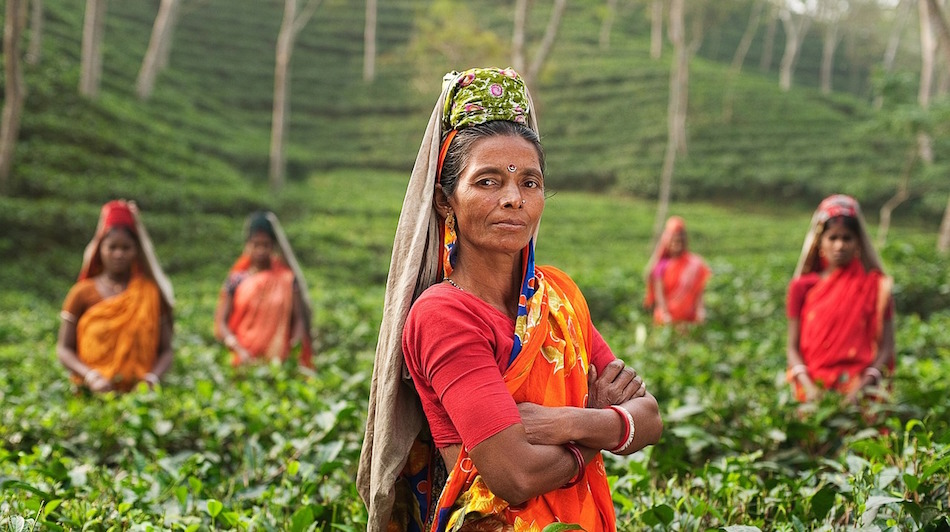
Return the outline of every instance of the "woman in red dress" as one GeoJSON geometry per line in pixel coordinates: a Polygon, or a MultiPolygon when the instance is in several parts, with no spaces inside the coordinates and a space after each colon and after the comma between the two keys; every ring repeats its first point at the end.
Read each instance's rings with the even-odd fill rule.
{"type": "Polygon", "coordinates": [[[813,218],[794,277],[789,285],[787,298],[788,340],[787,348],[788,378],[798,400],[809,402],[818,398],[823,390],[833,390],[845,395],[846,402],[855,402],[861,393],[870,393],[879,388],[886,374],[894,368],[895,348],[891,293],[892,279],[884,274],[880,260],[870,242],[857,201],[846,195],[835,195],[827,198],[820,204],[813,218]]]}

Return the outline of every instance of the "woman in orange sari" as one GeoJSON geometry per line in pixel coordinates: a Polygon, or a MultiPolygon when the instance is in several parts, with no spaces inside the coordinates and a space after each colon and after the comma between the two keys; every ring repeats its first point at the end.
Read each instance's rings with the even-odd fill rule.
{"type": "Polygon", "coordinates": [[[397,230],[373,377],[368,418],[357,483],[369,511],[368,530],[495,531],[538,531],[551,523],[574,523],[591,532],[616,530],[615,517],[601,450],[628,455],[658,441],[662,428],[657,403],[636,373],[616,358],[592,324],[586,302],[573,280],[555,267],[534,265],[534,243],[544,205],[544,160],[530,98],[521,77],[511,69],[474,69],[447,75],[413,170],[397,230]]]}
{"type": "Polygon", "coordinates": [[[819,397],[822,390],[833,390],[845,395],[845,401],[853,402],[863,393],[872,393],[883,381],[885,374],[894,368],[895,344],[891,293],[892,279],[884,274],[881,263],[868,237],[858,203],[848,195],[833,195],[822,201],[813,217],[794,276],[788,287],[787,304],[788,330],[787,361],[788,365],[787,376],[799,401],[812,401],[819,397]]]}
{"type": "Polygon", "coordinates": [[[160,268],[147,233],[134,203],[116,199],[103,206],[95,235],[85,250],[79,281],[71,288],[63,305],[57,345],[57,357],[71,375],[73,381],[93,392],[130,391],[138,382],[146,382],[150,388],[157,385],[172,363],[172,309],[174,301],[171,285],[160,268]]]}
{"type": "Polygon", "coordinates": [[[250,216],[246,225],[246,241],[244,251],[232,267],[221,291],[214,319],[215,335],[232,353],[231,364],[235,366],[257,359],[284,361],[296,343],[301,343],[300,364],[312,368],[312,346],[310,328],[311,305],[304,280],[292,250],[275,215],[269,212],[259,211],[250,216]]]}
{"type": "Polygon", "coordinates": [[[701,256],[687,251],[687,234],[684,220],[676,215],[669,218],[659,241],[647,265],[645,307],[653,309],[654,322],[658,324],[677,323],[696,323],[705,321],[705,309],[703,303],[703,294],[706,283],[711,273],[701,256]]]}

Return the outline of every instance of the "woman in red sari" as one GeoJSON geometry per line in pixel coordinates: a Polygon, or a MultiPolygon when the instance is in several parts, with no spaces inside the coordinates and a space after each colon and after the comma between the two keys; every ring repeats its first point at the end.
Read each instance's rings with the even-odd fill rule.
{"type": "Polygon", "coordinates": [[[544,205],[544,160],[529,95],[519,75],[510,69],[476,69],[447,75],[417,158],[397,229],[371,390],[370,407],[357,484],[369,511],[368,530],[494,531],[537,532],[551,523],[574,523],[591,532],[617,529],[601,450],[628,455],[658,441],[662,428],[657,403],[635,372],[614,356],[592,323],[584,297],[568,275],[553,267],[534,265],[534,243],[544,205]]]}
{"type": "Polygon", "coordinates": [[[861,393],[871,392],[883,383],[884,376],[894,368],[895,344],[891,293],[892,279],[884,274],[881,263],[868,237],[858,203],[852,198],[842,194],[825,198],[814,215],[794,277],[788,286],[787,307],[788,327],[787,376],[799,401],[812,401],[818,398],[823,390],[833,390],[845,395],[845,401],[854,402],[861,393]]]}
{"type": "Polygon", "coordinates": [[[687,251],[687,234],[684,220],[676,215],[668,219],[664,230],[647,265],[645,307],[653,309],[654,322],[658,324],[679,323],[696,323],[705,321],[705,309],[703,303],[703,294],[706,283],[711,273],[701,256],[687,251]]]}
{"type": "Polygon", "coordinates": [[[63,304],[57,347],[58,359],[70,373],[73,381],[93,392],[130,391],[141,381],[155,387],[172,363],[172,308],[175,303],[171,285],[162,271],[134,202],[115,200],[103,205],[95,235],[86,248],[78,281],[70,290],[63,304]]]}
{"type": "Polygon", "coordinates": [[[232,267],[221,291],[215,314],[215,335],[232,353],[231,365],[236,366],[256,359],[282,361],[287,358],[293,345],[301,343],[300,364],[312,368],[312,346],[310,328],[311,306],[305,282],[293,253],[274,213],[259,211],[249,217],[246,228],[246,241],[244,251],[232,267]]]}

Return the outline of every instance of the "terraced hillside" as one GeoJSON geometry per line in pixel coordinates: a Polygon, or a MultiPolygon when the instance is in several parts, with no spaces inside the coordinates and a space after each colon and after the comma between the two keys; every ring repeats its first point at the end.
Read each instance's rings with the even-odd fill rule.
{"type": "MultiPolygon", "coordinates": [[[[55,249],[81,246],[83,230],[103,200],[115,196],[134,197],[163,220],[156,231],[185,238],[218,237],[229,216],[263,203],[293,210],[293,195],[272,194],[265,186],[273,78],[273,49],[282,13],[281,2],[253,0],[186,0],[167,69],[160,77],[152,100],[140,103],[132,91],[158,1],[120,0],[109,4],[105,41],[103,91],[97,102],[76,95],[83,6],[71,0],[48,0],[42,63],[26,72],[29,91],[10,195],[0,199],[0,225],[10,230],[0,240],[0,253],[28,257],[53,273],[64,273],[55,249]]],[[[300,36],[294,53],[289,154],[289,176],[293,183],[331,169],[409,172],[442,72],[478,64],[504,62],[510,31],[510,2],[487,0],[452,4],[446,0],[407,0],[380,2],[377,79],[369,85],[361,80],[363,4],[349,0],[325,0],[300,36]]],[[[873,209],[891,194],[903,160],[898,139],[862,133],[872,113],[864,101],[846,93],[826,97],[807,87],[782,93],[773,79],[750,70],[731,81],[725,64],[699,56],[692,61],[688,157],[678,162],[673,193],[677,199],[768,199],[768,203],[812,205],[819,196],[835,190],[854,193],[873,209]],[[722,118],[729,94],[734,102],[730,120],[722,118]]],[[[644,11],[631,2],[619,11],[608,50],[598,47],[601,2],[571,2],[549,60],[534,90],[548,156],[550,187],[609,191],[648,197],[655,193],[665,142],[669,56],[655,62],[648,57],[648,29],[644,11]]],[[[936,178],[917,190],[902,212],[935,219],[944,204],[949,184],[936,178]]],[[[528,39],[536,44],[545,27],[549,5],[534,5],[528,39]]],[[[191,268],[201,261],[196,256],[171,267],[191,268]]],[[[937,154],[950,151],[945,139],[937,143],[937,154]]]]}

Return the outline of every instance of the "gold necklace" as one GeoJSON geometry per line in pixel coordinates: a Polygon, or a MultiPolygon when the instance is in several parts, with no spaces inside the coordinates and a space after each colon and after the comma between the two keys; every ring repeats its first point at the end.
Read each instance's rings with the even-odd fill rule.
{"type": "Polygon", "coordinates": [[[115,295],[123,291],[125,287],[122,282],[114,283],[107,279],[108,278],[104,275],[99,278],[103,282],[103,286],[109,290],[111,294],[115,295]]]}

